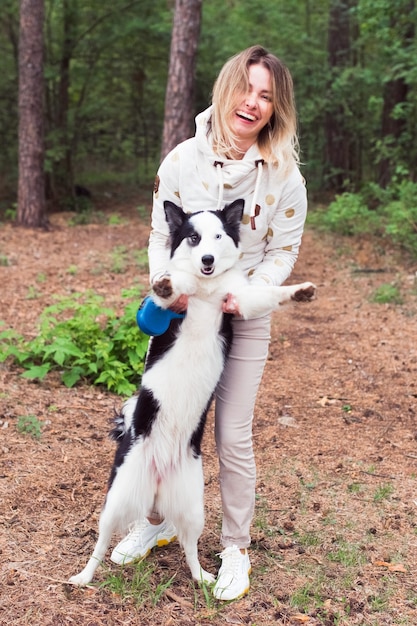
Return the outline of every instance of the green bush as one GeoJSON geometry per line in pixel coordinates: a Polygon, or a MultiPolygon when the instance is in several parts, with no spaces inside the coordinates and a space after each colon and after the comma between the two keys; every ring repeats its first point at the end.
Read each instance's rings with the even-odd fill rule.
{"type": "Polygon", "coordinates": [[[386,224],[385,229],[386,234],[392,239],[394,243],[401,246],[413,255],[417,257],[417,184],[409,181],[405,181],[398,186],[396,197],[384,207],[383,211],[386,224]]]}
{"type": "Polygon", "coordinates": [[[13,330],[5,330],[0,333],[0,363],[10,357],[19,365],[25,369],[23,376],[30,379],[43,379],[50,371],[60,371],[63,383],[70,388],[81,380],[102,386],[121,395],[129,395],[136,390],[143,372],[145,357],[149,338],[138,329],[135,318],[138,306],[139,294],[138,290],[128,290],[121,295],[125,298],[133,299],[126,305],[122,316],[118,317],[115,311],[103,305],[103,297],[93,293],[75,294],[69,298],[62,298],[44,310],[39,321],[39,333],[35,339],[28,341],[13,330]]]}
{"type": "Polygon", "coordinates": [[[342,235],[346,235],[350,236],[365,233],[373,232],[378,228],[380,221],[376,213],[368,208],[361,195],[347,192],[339,196],[330,204],[326,210],[321,210],[317,212],[312,212],[309,217],[309,223],[319,228],[342,235]]]}
{"type": "Polygon", "coordinates": [[[384,189],[374,185],[369,185],[360,193],[345,193],[339,196],[325,209],[314,210],[309,213],[308,223],[319,229],[347,236],[357,236],[365,234],[384,238],[396,246],[403,249],[417,257],[417,184],[410,181],[404,181],[384,189]]]}

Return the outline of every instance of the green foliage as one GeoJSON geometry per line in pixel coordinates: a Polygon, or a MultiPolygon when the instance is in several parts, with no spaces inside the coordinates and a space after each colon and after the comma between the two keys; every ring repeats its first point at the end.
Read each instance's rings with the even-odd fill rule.
{"type": "Polygon", "coordinates": [[[310,583],[305,583],[291,594],[289,598],[289,602],[290,606],[297,609],[302,612],[308,613],[312,605],[314,606],[321,605],[323,601],[319,591],[318,587],[310,583]]]}
{"type": "Polygon", "coordinates": [[[20,433],[29,435],[35,439],[41,439],[41,423],[37,417],[33,415],[23,415],[18,417],[17,425],[17,429],[20,433]]]}
{"type": "Polygon", "coordinates": [[[126,223],[126,222],[123,218],[116,214],[111,214],[108,219],[108,223],[110,226],[114,226],[119,225],[126,223]]]}
{"type": "MultiPolygon", "coordinates": [[[[1,216],[5,221],[14,223],[16,221],[17,215],[17,204],[16,202],[9,206],[5,206],[3,210],[2,216],[1,216]]],[[[0,200],[0,209],[2,209],[2,204],[0,200]]]]}
{"type": "Polygon", "coordinates": [[[332,562],[339,563],[347,567],[359,566],[366,562],[366,556],[360,545],[353,544],[343,539],[336,540],[329,553],[328,551],[327,558],[332,562]]]}
{"type": "Polygon", "coordinates": [[[345,193],[339,196],[325,209],[312,210],[308,217],[308,223],[320,229],[343,235],[352,236],[364,234],[369,234],[384,238],[417,258],[417,184],[410,181],[403,181],[398,184],[393,184],[384,190],[375,184],[366,186],[362,193],[345,193]],[[369,206],[376,207],[370,210],[369,206]]]}
{"type": "MultiPolygon", "coordinates": [[[[58,170],[63,177],[71,175],[65,167],[68,150],[71,154],[76,176],[85,172],[85,164],[92,170],[104,163],[108,166],[116,164],[120,170],[127,165],[130,169],[139,157],[144,163],[158,158],[163,119],[165,86],[168,66],[172,14],[171,7],[163,0],[143,0],[139,3],[120,0],[91,0],[82,3],[71,0],[64,3],[45,0],[45,86],[46,150],[45,171],[52,174],[58,170]]],[[[18,69],[19,5],[18,0],[3,0],[0,22],[0,36],[2,43],[2,72],[0,76],[0,134],[2,138],[2,150],[0,154],[0,169],[8,179],[16,178],[18,113],[17,109],[18,69]]]]}
{"type": "Polygon", "coordinates": [[[369,210],[360,194],[350,193],[346,192],[336,198],[325,211],[316,212],[312,212],[309,218],[309,222],[314,225],[329,231],[342,235],[355,235],[370,232],[375,232],[379,224],[379,220],[378,215],[374,212],[369,210]]]}
{"type": "Polygon", "coordinates": [[[75,294],[69,298],[62,298],[44,310],[40,318],[38,336],[34,339],[27,341],[12,330],[6,330],[0,333],[0,362],[10,357],[19,365],[25,369],[23,376],[30,379],[43,379],[50,371],[59,371],[64,385],[71,387],[81,380],[102,385],[120,395],[128,395],[135,391],[143,370],[148,341],[148,337],[139,330],[135,321],[139,296],[138,290],[132,290],[122,293],[123,297],[132,299],[125,307],[123,315],[119,318],[113,309],[103,306],[103,298],[93,293],[75,294]]]}
{"type": "Polygon", "coordinates": [[[124,246],[116,246],[113,250],[111,254],[111,266],[110,271],[115,274],[120,274],[125,272],[126,270],[128,259],[128,249],[124,246]]]}
{"type": "Polygon", "coordinates": [[[309,547],[314,546],[320,545],[322,540],[318,533],[311,531],[305,531],[304,533],[300,534],[297,538],[299,544],[305,548],[309,547]]]}
{"type": "Polygon", "coordinates": [[[68,222],[69,226],[78,226],[87,225],[92,223],[99,224],[105,223],[106,219],[104,213],[100,211],[96,211],[91,205],[88,210],[81,212],[76,213],[70,218],[68,222]]]}
{"type": "Polygon", "coordinates": [[[396,285],[390,284],[382,284],[375,290],[370,299],[372,302],[380,304],[402,304],[403,300],[399,289],[396,285]]]}
{"type": "Polygon", "coordinates": [[[384,484],[378,487],[375,492],[374,495],[374,499],[373,497],[374,502],[380,502],[380,501],[388,499],[392,494],[394,492],[394,488],[392,484],[388,483],[389,484],[384,484]]]}
{"type": "Polygon", "coordinates": [[[417,183],[413,183],[409,181],[404,181],[397,187],[392,199],[386,205],[383,210],[384,215],[386,222],[385,233],[390,236],[395,243],[400,245],[417,257],[417,183]]]}
{"type": "Polygon", "coordinates": [[[34,300],[40,297],[41,296],[41,292],[37,289],[37,287],[33,285],[29,285],[27,290],[26,299],[30,300],[34,300]]]}
{"type": "Polygon", "coordinates": [[[115,572],[109,571],[104,581],[99,586],[106,589],[123,598],[131,598],[138,607],[146,602],[150,602],[153,606],[157,605],[164,593],[173,583],[175,575],[168,579],[164,579],[157,584],[154,583],[154,576],[155,566],[151,561],[142,560],[128,567],[122,568],[115,572]]]}
{"type": "MultiPolygon", "coordinates": [[[[333,174],[326,158],[330,117],[347,138],[350,164],[341,173],[347,189],[358,189],[366,182],[379,180],[379,165],[387,159],[395,183],[405,178],[416,179],[417,145],[417,37],[411,34],[416,23],[416,9],[409,0],[359,0],[349,5],[350,37],[344,66],[331,67],[328,54],[329,14],[333,4],[326,0],[316,2],[244,0],[211,0],[202,4],[202,24],[196,65],[195,112],[208,106],[214,79],[226,59],[246,46],[260,43],[282,58],[293,74],[298,111],[303,167],[310,190],[322,189],[333,174]],[[380,132],[385,106],[388,102],[386,88],[396,81],[402,81],[404,93],[387,114],[389,118],[400,122],[400,134],[380,132]]],[[[64,166],[69,155],[76,182],[91,182],[104,187],[113,179],[120,183],[125,176],[134,184],[147,182],[153,175],[159,159],[174,3],[161,0],[126,2],[122,0],[98,0],[58,2],[45,0],[45,66],[46,172],[68,178],[70,170],[64,166]]],[[[17,174],[19,4],[17,0],[3,0],[0,27],[2,70],[0,77],[0,134],[3,148],[0,154],[1,185],[7,187],[9,198],[14,197],[17,174]]],[[[77,219],[89,220],[89,210],[80,210],[77,219]]]]}
{"type": "Polygon", "coordinates": [[[145,248],[138,250],[134,251],[134,255],[135,261],[138,267],[141,271],[146,271],[148,267],[149,263],[148,258],[148,252],[147,248],[145,248]]]}

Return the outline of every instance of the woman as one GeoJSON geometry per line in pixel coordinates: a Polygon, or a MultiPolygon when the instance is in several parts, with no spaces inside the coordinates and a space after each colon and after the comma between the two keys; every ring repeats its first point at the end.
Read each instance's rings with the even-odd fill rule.
{"type": "MultiPolygon", "coordinates": [[[[296,116],[291,75],[280,60],[260,46],[253,46],[232,57],[221,70],[213,89],[212,106],[196,117],[196,136],[177,146],[163,161],[156,177],[149,248],[150,279],[152,283],[166,273],[169,258],[168,231],[163,206],[165,199],[181,204],[186,212],[223,208],[225,204],[239,198],[245,198],[245,211],[241,228],[241,268],[249,277],[251,284],[281,285],[289,275],[297,258],[306,215],[307,202],[304,182],[297,166],[296,116]]],[[[254,511],[256,471],[252,442],[252,424],[255,401],[268,352],[270,337],[270,316],[245,321],[240,318],[233,294],[229,294],[223,311],[234,314],[234,339],[231,353],[216,392],[215,407],[215,434],[220,466],[220,481],[223,515],[221,542],[223,546],[222,563],[213,591],[215,597],[224,600],[236,599],[249,591],[250,560],[247,549],[250,544],[250,527],[254,511]]],[[[166,520],[160,520],[156,513],[148,519],[138,523],[113,551],[112,560],[119,564],[145,556],[153,546],[167,544],[175,538],[175,528],[166,520]]],[[[187,296],[180,296],[173,308],[179,311],[187,309],[187,296]]]]}

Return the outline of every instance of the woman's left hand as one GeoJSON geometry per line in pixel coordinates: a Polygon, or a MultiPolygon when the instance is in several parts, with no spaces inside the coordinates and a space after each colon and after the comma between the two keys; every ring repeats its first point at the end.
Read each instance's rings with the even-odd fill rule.
{"type": "Polygon", "coordinates": [[[186,311],[188,307],[188,296],[184,294],[182,294],[171,305],[169,309],[177,313],[182,313],[186,311]]]}
{"type": "Polygon", "coordinates": [[[240,315],[239,305],[238,304],[237,300],[234,295],[229,293],[224,301],[222,306],[222,310],[224,313],[228,313],[236,315],[240,315]]]}

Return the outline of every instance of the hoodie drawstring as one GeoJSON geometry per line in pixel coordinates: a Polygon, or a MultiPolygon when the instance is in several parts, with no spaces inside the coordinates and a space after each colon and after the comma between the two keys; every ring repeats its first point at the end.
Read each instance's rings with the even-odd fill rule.
{"type": "Polygon", "coordinates": [[[256,230],[255,218],[259,215],[260,211],[260,207],[257,203],[257,199],[261,182],[263,169],[264,159],[260,159],[254,162],[258,170],[257,175],[255,187],[250,211],[250,215],[251,229],[256,230]]]}
{"type": "Polygon", "coordinates": [[[215,161],[214,164],[217,173],[218,181],[219,192],[218,197],[217,210],[221,210],[222,205],[223,201],[224,186],[223,181],[223,175],[222,171],[223,163],[222,161],[215,161]]]}

